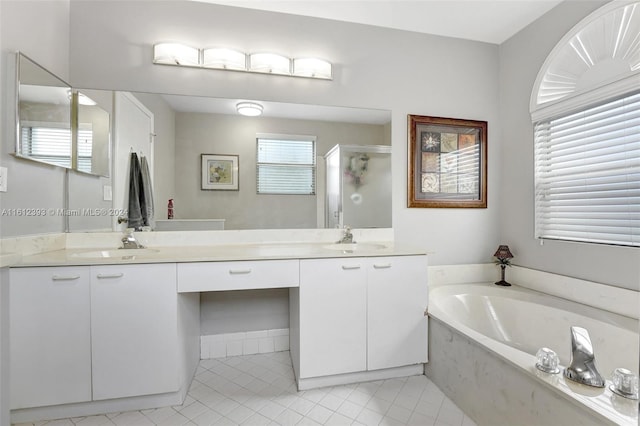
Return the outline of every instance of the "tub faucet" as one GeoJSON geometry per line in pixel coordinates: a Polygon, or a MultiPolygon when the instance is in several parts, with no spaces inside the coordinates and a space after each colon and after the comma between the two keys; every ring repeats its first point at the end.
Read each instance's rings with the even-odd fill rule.
{"type": "Polygon", "coordinates": [[[128,228],[125,230],[125,234],[121,240],[123,244],[123,249],[140,249],[145,247],[142,244],[137,241],[133,233],[133,228],[128,228]]]}
{"type": "Polygon", "coordinates": [[[345,243],[343,244],[356,243],[353,239],[353,235],[349,226],[345,226],[342,238],[336,242],[340,244],[345,243]]]}
{"type": "Polygon", "coordinates": [[[564,376],[570,380],[586,385],[600,388],[605,386],[605,381],[596,368],[595,363],[595,358],[591,341],[587,329],[575,326],[571,326],[571,337],[572,353],[570,365],[564,370],[564,376]]]}

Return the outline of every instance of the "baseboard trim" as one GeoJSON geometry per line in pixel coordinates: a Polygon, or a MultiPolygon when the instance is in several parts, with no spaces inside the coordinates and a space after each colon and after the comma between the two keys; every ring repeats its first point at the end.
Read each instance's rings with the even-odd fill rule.
{"type": "Polygon", "coordinates": [[[379,370],[358,372],[327,376],[310,378],[297,378],[298,387],[299,391],[329,386],[333,386],[363,382],[412,376],[424,374],[424,364],[417,364],[412,365],[379,370]]]}

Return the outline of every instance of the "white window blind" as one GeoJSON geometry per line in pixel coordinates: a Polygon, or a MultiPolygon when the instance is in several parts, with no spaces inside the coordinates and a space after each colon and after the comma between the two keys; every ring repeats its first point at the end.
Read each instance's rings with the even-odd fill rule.
{"type": "Polygon", "coordinates": [[[286,194],[309,195],[315,194],[315,138],[306,139],[264,138],[258,137],[257,142],[257,193],[262,194],[286,194]]]}
{"type": "Polygon", "coordinates": [[[64,167],[71,167],[71,130],[63,128],[32,126],[21,126],[21,152],[26,154],[31,157],[49,163],[58,165],[64,167]]]}
{"type": "Polygon", "coordinates": [[[92,172],[92,161],[93,133],[91,124],[84,124],[84,122],[78,130],[77,155],[77,170],[90,173],[92,172]]]}
{"type": "Polygon", "coordinates": [[[546,239],[555,239],[632,246],[640,246],[640,92],[623,98],[554,119],[541,121],[535,125],[536,167],[536,237],[546,239]]]}

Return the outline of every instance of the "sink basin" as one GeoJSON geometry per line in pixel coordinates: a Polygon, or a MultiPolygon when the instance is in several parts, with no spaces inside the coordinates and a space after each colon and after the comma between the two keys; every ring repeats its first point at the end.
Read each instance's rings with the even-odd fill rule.
{"type": "Polygon", "coordinates": [[[98,250],[75,253],[71,255],[72,257],[87,258],[120,258],[137,257],[148,256],[157,253],[158,249],[143,248],[141,249],[120,249],[102,250],[98,250]]]}
{"type": "Polygon", "coordinates": [[[323,248],[331,250],[341,251],[348,252],[374,251],[386,248],[386,246],[382,244],[372,243],[336,243],[332,244],[323,246],[323,248]]]}

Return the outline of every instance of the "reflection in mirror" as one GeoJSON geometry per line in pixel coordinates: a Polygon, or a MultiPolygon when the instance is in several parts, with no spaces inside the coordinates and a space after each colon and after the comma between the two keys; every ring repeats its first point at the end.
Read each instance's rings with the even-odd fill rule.
{"type": "Polygon", "coordinates": [[[109,173],[110,145],[110,113],[101,107],[98,102],[90,96],[92,91],[84,90],[77,92],[77,134],[76,157],[76,170],[85,173],[108,177],[109,173]]]}
{"type": "MultiPolygon", "coordinates": [[[[352,146],[391,145],[391,111],[256,101],[263,106],[263,114],[258,117],[245,117],[237,114],[235,106],[242,99],[216,99],[212,98],[162,95],[163,101],[171,108],[174,119],[175,193],[166,196],[174,199],[174,221],[181,219],[199,221],[198,226],[205,220],[224,220],[224,229],[289,229],[322,228],[327,226],[325,202],[326,198],[324,157],[337,143],[352,146]],[[315,138],[315,193],[297,195],[285,194],[259,194],[257,190],[257,137],[264,134],[279,135],[294,139],[299,136],[315,138]],[[236,191],[202,189],[201,154],[239,156],[239,187],[236,191]]],[[[386,191],[390,201],[390,184],[374,188],[373,178],[370,174],[359,190],[366,195],[370,189],[380,192],[386,191]]],[[[366,222],[391,227],[390,215],[383,220],[366,222]]],[[[158,209],[156,223],[166,218],[166,208],[158,209]]],[[[168,199],[156,199],[156,205],[166,207],[168,199]]],[[[390,165],[382,171],[390,178],[390,165]]],[[[156,162],[162,160],[156,151],[156,162]]],[[[162,188],[155,188],[154,193],[160,193],[162,188]]],[[[220,221],[209,221],[218,225],[220,221]]]]}
{"type": "Polygon", "coordinates": [[[16,155],[22,157],[67,168],[72,167],[71,104],[71,89],[69,85],[21,53],[17,54],[18,95],[18,125],[16,155]]]}

